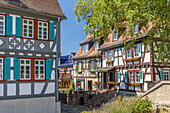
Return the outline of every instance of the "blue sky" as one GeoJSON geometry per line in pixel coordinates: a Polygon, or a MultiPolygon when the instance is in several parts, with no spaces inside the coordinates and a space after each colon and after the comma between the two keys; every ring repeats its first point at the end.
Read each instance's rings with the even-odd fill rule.
{"type": "Polygon", "coordinates": [[[76,3],[77,0],[58,0],[61,7],[64,13],[67,17],[67,20],[63,20],[61,23],[61,52],[62,54],[60,55],[66,55],[70,53],[71,52],[77,52],[80,46],[79,44],[83,41],[86,37],[84,33],[83,27],[85,24],[85,22],[80,22],[78,25],[77,23],[75,14],[74,16],[73,8],[74,8],[73,4],[76,3]]]}

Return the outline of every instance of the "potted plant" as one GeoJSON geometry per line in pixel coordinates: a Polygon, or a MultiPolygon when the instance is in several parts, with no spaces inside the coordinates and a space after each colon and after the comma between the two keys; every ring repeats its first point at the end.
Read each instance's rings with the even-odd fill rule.
{"type": "Polygon", "coordinates": [[[95,84],[98,85],[100,84],[100,81],[96,81],[95,84]]]}
{"type": "Polygon", "coordinates": [[[74,91],[74,94],[78,94],[78,91],[74,91]]]}
{"type": "Polygon", "coordinates": [[[113,62],[114,61],[108,61],[105,63],[109,64],[113,62]]]}
{"type": "Polygon", "coordinates": [[[88,71],[91,73],[92,73],[96,72],[93,70],[88,71]]]}

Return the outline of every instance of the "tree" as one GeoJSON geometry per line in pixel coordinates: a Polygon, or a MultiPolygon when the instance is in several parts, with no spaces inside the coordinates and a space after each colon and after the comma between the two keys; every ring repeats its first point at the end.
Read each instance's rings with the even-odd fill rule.
{"type": "Polygon", "coordinates": [[[86,21],[86,25],[84,27],[85,34],[90,33],[90,34],[94,34],[94,40],[97,40],[99,36],[103,36],[105,40],[106,41],[107,41],[107,37],[114,25],[114,29],[126,28],[128,30],[121,30],[123,35],[126,40],[124,43],[125,47],[130,47],[128,46],[133,45],[136,39],[135,37],[139,36],[143,32],[140,32],[136,34],[133,33],[135,24],[139,24],[140,26],[147,35],[148,37],[144,40],[143,41],[146,46],[150,48],[152,52],[152,56],[158,61],[160,61],[165,64],[169,66],[170,56],[170,34],[169,36],[170,26],[169,21],[170,17],[169,13],[170,11],[169,4],[169,0],[80,0],[74,4],[75,8],[73,10],[77,20],[79,23],[82,19],[86,21]],[[130,43],[126,43],[129,38],[131,41],[130,43]],[[131,36],[127,38],[126,36],[131,36]]]}

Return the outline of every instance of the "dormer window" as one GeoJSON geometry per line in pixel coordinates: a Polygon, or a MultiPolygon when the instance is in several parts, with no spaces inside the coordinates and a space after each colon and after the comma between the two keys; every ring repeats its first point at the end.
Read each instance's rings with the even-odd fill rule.
{"type": "Polygon", "coordinates": [[[89,44],[84,44],[86,45],[82,45],[81,52],[83,53],[88,52],[89,48],[89,44]]]}
{"type": "Polygon", "coordinates": [[[116,41],[118,38],[118,30],[113,29],[113,41],[116,41]]]}
{"type": "Polygon", "coordinates": [[[0,15],[0,35],[5,35],[5,16],[4,15],[0,15]]]}
{"type": "Polygon", "coordinates": [[[94,50],[98,50],[99,46],[98,42],[95,42],[94,45],[94,50]]]}
{"type": "Polygon", "coordinates": [[[136,24],[134,27],[134,33],[138,33],[139,29],[139,24],[136,24]]]}

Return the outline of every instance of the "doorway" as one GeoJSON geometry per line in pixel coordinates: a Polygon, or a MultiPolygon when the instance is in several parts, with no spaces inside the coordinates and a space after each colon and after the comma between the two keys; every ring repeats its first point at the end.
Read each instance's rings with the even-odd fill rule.
{"type": "Polygon", "coordinates": [[[92,89],[92,81],[88,81],[88,91],[91,91],[92,89]]]}

